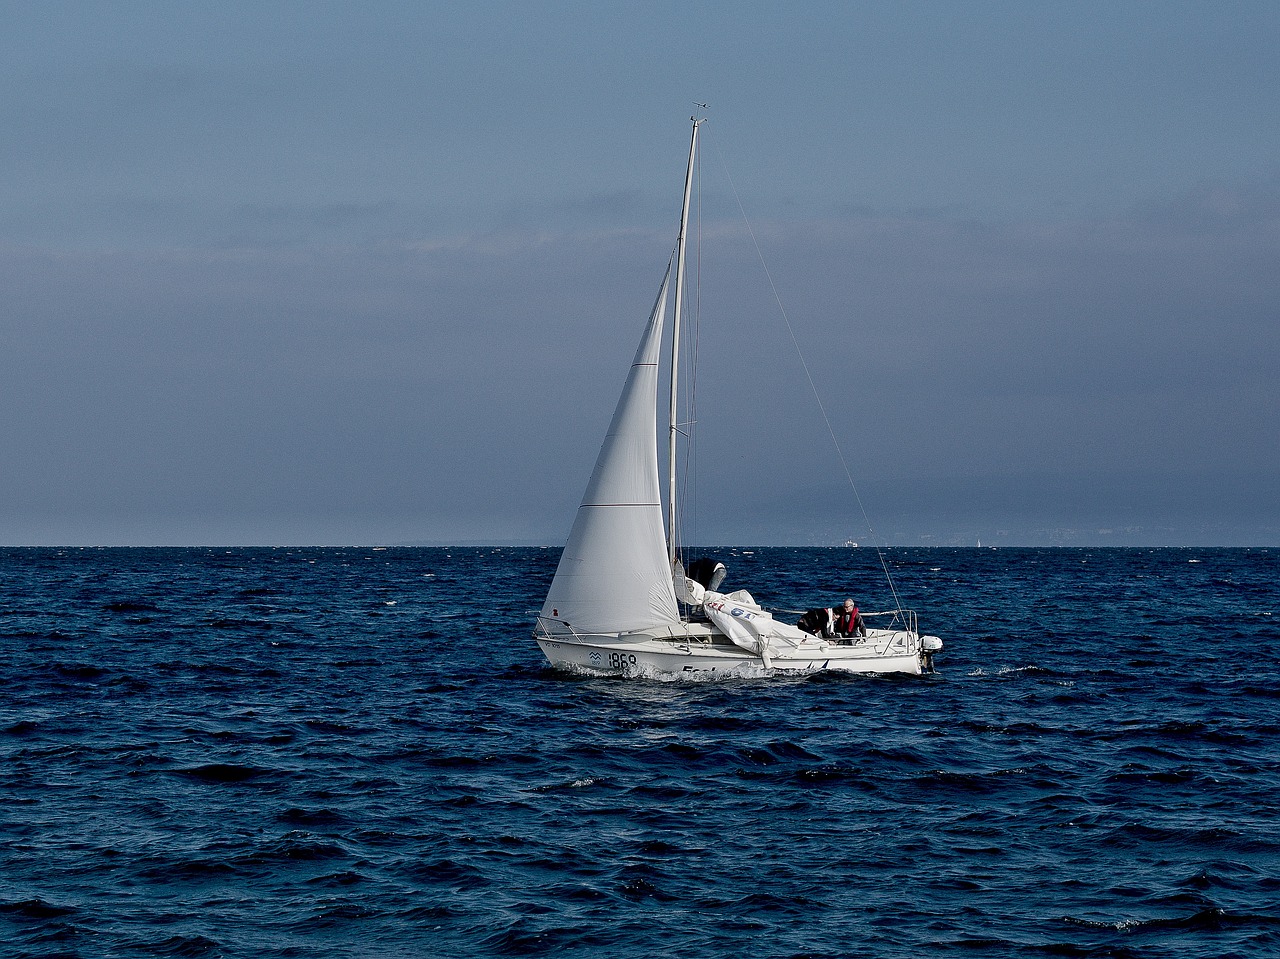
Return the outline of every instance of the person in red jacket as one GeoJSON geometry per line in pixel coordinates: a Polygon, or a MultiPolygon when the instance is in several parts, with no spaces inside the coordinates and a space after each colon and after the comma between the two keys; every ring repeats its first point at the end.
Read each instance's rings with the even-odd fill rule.
{"type": "Polygon", "coordinates": [[[843,607],[837,607],[832,610],[832,627],[836,635],[842,637],[867,636],[866,628],[857,606],[851,598],[844,601],[843,607]]]}
{"type": "Polygon", "coordinates": [[[851,599],[846,599],[843,605],[832,608],[821,608],[810,610],[803,615],[797,624],[800,629],[818,636],[829,637],[840,637],[867,636],[866,627],[857,607],[851,599]]]}

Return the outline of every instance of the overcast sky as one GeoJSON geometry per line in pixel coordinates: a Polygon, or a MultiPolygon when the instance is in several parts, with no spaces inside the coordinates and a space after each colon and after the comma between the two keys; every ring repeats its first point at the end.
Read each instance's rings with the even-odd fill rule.
{"type": "Polygon", "coordinates": [[[698,304],[701,328],[695,541],[726,544],[951,543],[1280,544],[1280,3],[1260,2],[551,3],[115,2],[0,2],[0,545],[563,543],[674,241],[691,113],[705,101],[698,304]],[[771,277],[801,351],[799,359],[770,286],[771,277]]]}

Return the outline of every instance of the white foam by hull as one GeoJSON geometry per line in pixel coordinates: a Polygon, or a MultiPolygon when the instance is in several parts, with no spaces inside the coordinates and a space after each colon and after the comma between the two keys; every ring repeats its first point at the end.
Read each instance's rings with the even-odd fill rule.
{"type": "Polygon", "coordinates": [[[728,638],[701,624],[693,623],[680,628],[644,632],[597,634],[536,632],[534,637],[551,665],[617,675],[664,673],[758,671],[765,668],[781,672],[813,672],[827,670],[860,673],[892,673],[919,674],[932,672],[932,652],[942,645],[936,638],[927,650],[925,639],[913,632],[898,630],[868,630],[868,637],[841,641],[814,637],[795,648],[774,651],[767,660],[732,643],[728,638]]]}

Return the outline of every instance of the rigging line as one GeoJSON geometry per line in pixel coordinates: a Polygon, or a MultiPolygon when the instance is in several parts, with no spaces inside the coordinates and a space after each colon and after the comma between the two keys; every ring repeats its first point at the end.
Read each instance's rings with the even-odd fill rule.
{"type": "Polygon", "coordinates": [[[846,478],[870,535],[896,607],[901,610],[902,605],[877,535],[874,530],[857,489],[845,456],[837,438],[819,392],[772,277],[727,165],[717,146],[713,141],[727,180],[770,287],[786,328],[822,417],[846,478]]]}

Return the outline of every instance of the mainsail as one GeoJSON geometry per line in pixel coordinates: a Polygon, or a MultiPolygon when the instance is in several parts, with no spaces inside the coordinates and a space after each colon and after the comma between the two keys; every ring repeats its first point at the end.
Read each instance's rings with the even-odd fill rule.
{"type": "Polygon", "coordinates": [[[565,623],[577,632],[622,632],[680,623],[667,555],[657,462],[656,407],[659,357],[670,273],[669,268],[643,336],[554,577],[541,614],[545,621],[565,623]]]}

